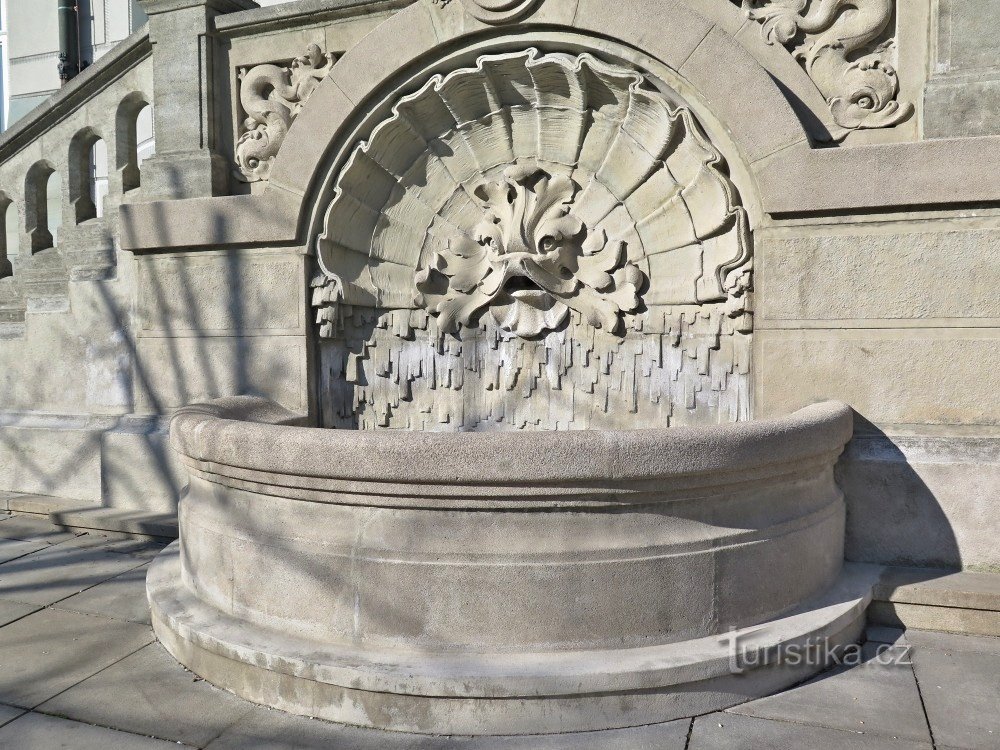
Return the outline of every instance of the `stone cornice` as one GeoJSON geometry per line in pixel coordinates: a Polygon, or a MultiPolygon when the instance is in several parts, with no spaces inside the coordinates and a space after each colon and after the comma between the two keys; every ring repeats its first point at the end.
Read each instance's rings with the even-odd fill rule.
{"type": "Polygon", "coordinates": [[[141,0],[140,4],[148,16],[152,16],[160,14],[189,8],[202,6],[223,14],[251,9],[255,9],[259,7],[254,0],[141,0]]]}
{"type": "Polygon", "coordinates": [[[251,9],[216,17],[214,21],[215,30],[228,36],[238,36],[275,31],[291,27],[298,27],[304,24],[314,24],[328,21],[332,19],[345,17],[387,9],[398,8],[411,4],[414,0],[298,0],[288,3],[251,9]]]}

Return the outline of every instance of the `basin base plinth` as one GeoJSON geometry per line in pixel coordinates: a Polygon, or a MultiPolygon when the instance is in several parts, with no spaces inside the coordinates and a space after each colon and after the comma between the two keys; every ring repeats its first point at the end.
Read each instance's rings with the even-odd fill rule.
{"type": "Polygon", "coordinates": [[[716,711],[782,690],[827,667],[845,647],[860,640],[878,567],[848,564],[832,588],[785,617],[716,636],[654,646],[616,650],[534,653],[479,653],[369,650],[350,644],[329,644],[296,638],[236,618],[200,601],[183,583],[177,542],[155,560],[146,579],[154,629],[159,640],[177,660],[204,679],[243,698],[292,713],[358,726],[414,733],[460,735],[519,735],[601,730],[657,723],[716,711]]]}

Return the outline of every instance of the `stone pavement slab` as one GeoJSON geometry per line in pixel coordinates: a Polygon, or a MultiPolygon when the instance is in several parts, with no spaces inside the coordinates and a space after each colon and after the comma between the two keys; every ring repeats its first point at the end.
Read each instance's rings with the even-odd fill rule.
{"type": "Polygon", "coordinates": [[[152,643],[39,706],[38,711],[89,723],[110,726],[140,735],[147,735],[200,747],[209,742],[252,711],[256,706],[201,680],[178,664],[159,643],[152,643]]]}
{"type": "Polygon", "coordinates": [[[56,544],[68,540],[74,539],[82,533],[78,531],[70,531],[59,529],[46,518],[3,513],[0,517],[0,538],[22,540],[37,540],[44,541],[50,544],[56,544]]]}
{"type": "Polygon", "coordinates": [[[690,723],[687,719],[657,725],[611,731],[513,737],[438,737],[371,730],[342,726],[318,720],[295,716],[263,707],[256,707],[249,720],[239,723],[207,746],[205,750],[684,750],[690,723]]]}
{"type": "Polygon", "coordinates": [[[0,628],[0,703],[31,708],[130,654],[153,640],[151,629],[142,625],[49,608],[37,612],[0,628]]]}
{"type": "Polygon", "coordinates": [[[932,744],[816,726],[809,726],[726,713],[717,713],[695,719],[687,750],[932,750],[932,744]]]}
{"type": "Polygon", "coordinates": [[[134,556],[107,549],[105,544],[95,544],[93,539],[82,537],[80,542],[73,540],[54,545],[12,561],[0,564],[0,597],[27,603],[47,605],[66,598],[142,564],[142,560],[134,556]]]}
{"type": "Polygon", "coordinates": [[[0,627],[5,625],[40,609],[40,605],[34,605],[0,599],[0,627]]]}
{"type": "Polygon", "coordinates": [[[99,727],[35,713],[28,713],[0,728],[0,747],[24,750],[55,750],[60,747],[69,750],[163,750],[181,747],[176,744],[130,734],[107,728],[99,727]]]}
{"type": "Polygon", "coordinates": [[[148,565],[144,563],[141,567],[135,568],[61,601],[53,606],[73,611],[95,614],[138,623],[150,624],[150,610],[145,594],[145,581],[148,565]]]}
{"type": "Polygon", "coordinates": [[[0,704],[0,727],[6,724],[25,713],[24,709],[4,705],[0,704]]]}
{"type": "Polygon", "coordinates": [[[939,748],[943,746],[965,750],[998,750],[1000,746],[1000,639],[938,634],[916,634],[912,635],[915,650],[914,663],[931,729],[939,748]]]}
{"type": "Polygon", "coordinates": [[[864,664],[838,667],[785,692],[730,708],[730,713],[789,722],[929,743],[931,738],[906,646],[868,645],[863,652],[864,664]]]}
{"type": "Polygon", "coordinates": [[[50,545],[48,542],[40,540],[18,540],[14,539],[0,538],[0,563],[10,561],[45,548],[50,545]]]}

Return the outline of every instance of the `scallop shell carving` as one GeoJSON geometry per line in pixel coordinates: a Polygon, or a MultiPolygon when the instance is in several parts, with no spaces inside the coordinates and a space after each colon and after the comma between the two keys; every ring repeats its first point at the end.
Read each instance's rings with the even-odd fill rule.
{"type": "Polygon", "coordinates": [[[724,301],[738,285],[749,254],[747,221],[717,150],[704,137],[689,110],[673,103],[636,71],[589,56],[528,51],[481,56],[474,66],[433,77],[415,93],[401,98],[367,140],[356,145],[338,175],[317,248],[321,269],[329,281],[324,300],[382,308],[427,308],[444,332],[477,325],[484,314],[512,335],[529,337],[561,326],[572,310],[595,328],[622,335],[631,317],[654,305],[690,305],[724,301]]]}

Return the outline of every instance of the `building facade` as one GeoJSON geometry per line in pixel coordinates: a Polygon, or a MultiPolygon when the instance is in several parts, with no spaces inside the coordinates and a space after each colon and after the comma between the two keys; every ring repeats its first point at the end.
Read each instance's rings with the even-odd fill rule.
{"type": "Polygon", "coordinates": [[[982,19],[1000,17],[1000,0],[793,2],[782,0],[302,0],[265,8],[249,0],[140,0],[148,21],[0,136],[0,201],[6,221],[0,265],[0,492],[13,511],[57,514],[64,524],[179,537],[182,553],[160,559],[149,582],[157,635],[190,668],[248,698],[305,714],[390,729],[463,734],[601,729],[702,713],[808,677],[799,671],[731,680],[717,636],[767,622],[761,646],[820,634],[854,640],[872,596],[872,568],[999,572],[997,498],[1000,494],[1000,179],[1000,38],[982,19]],[[142,150],[141,118],[151,117],[156,153],[142,150]],[[97,186],[99,153],[107,153],[107,194],[97,186]]]}

